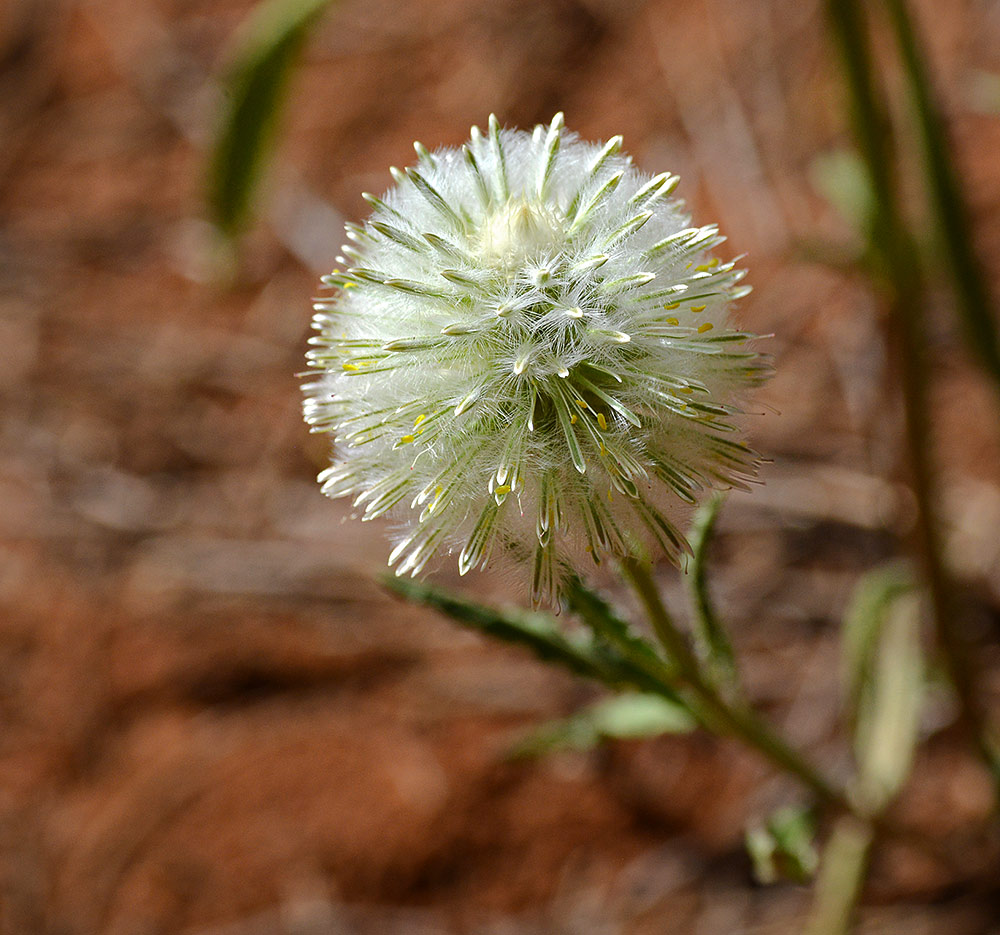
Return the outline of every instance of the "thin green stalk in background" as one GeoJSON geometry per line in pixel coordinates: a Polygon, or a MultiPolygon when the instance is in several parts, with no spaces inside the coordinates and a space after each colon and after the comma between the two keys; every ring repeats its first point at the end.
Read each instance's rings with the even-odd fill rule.
{"type": "Polygon", "coordinates": [[[961,707],[962,717],[995,779],[1000,785],[1000,761],[989,738],[987,721],[977,688],[976,675],[962,629],[962,606],[944,561],[943,541],[937,507],[940,498],[933,456],[924,295],[917,249],[899,210],[886,114],[876,88],[864,17],[856,0],[826,0],[832,35],[844,65],[854,134],[871,179],[875,201],[871,233],[873,251],[880,257],[887,283],[890,319],[897,343],[906,415],[906,436],[917,508],[917,538],[933,608],[938,641],[961,707]]]}
{"type": "Polygon", "coordinates": [[[905,0],[885,0],[909,86],[923,148],[925,174],[941,250],[947,260],[954,294],[969,346],[989,375],[1000,385],[1000,348],[994,316],[994,303],[970,236],[970,216],[951,152],[946,125],[934,96],[924,56],[905,0]]]}

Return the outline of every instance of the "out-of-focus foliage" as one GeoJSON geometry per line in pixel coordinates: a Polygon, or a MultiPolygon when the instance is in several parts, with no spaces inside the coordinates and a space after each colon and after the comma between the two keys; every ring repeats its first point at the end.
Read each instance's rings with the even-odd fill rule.
{"type": "Polygon", "coordinates": [[[234,237],[247,225],[255,193],[276,139],[276,133],[293,66],[312,26],[331,4],[333,0],[265,0],[246,20],[236,36],[230,65],[223,79],[224,106],[213,143],[208,174],[208,204],[212,220],[226,236],[234,237]]]}
{"type": "Polygon", "coordinates": [[[914,122],[922,142],[926,183],[940,250],[948,266],[957,313],[970,349],[986,372],[1000,385],[1000,347],[995,320],[994,300],[971,237],[970,212],[949,142],[948,129],[942,116],[932,87],[925,56],[906,2],[902,0],[885,0],[889,19],[894,30],[914,110],[914,122]]]}
{"type": "Polygon", "coordinates": [[[602,741],[620,739],[642,739],[670,733],[688,733],[697,726],[696,720],[683,705],[657,695],[632,693],[601,700],[568,718],[550,722],[534,730],[516,746],[514,753],[520,756],[538,756],[563,750],[585,751],[598,746],[602,741]]]}
{"type": "Polygon", "coordinates": [[[768,884],[785,878],[802,884],[811,880],[818,866],[819,856],[814,841],[816,828],[813,814],[809,810],[796,806],[786,806],[775,811],[763,826],[752,827],[746,833],[746,846],[753,863],[754,874],[759,882],[768,884]]]}
{"type": "Polygon", "coordinates": [[[832,150],[816,157],[810,166],[810,178],[814,187],[837,211],[854,232],[863,237],[870,226],[874,208],[874,196],[868,174],[862,161],[855,152],[848,150],[832,150]]]}
{"type": "Polygon", "coordinates": [[[854,722],[855,752],[858,763],[858,793],[865,807],[877,811],[884,807],[899,789],[909,773],[918,736],[919,721],[924,692],[924,665],[920,641],[920,600],[905,569],[896,564],[870,573],[861,580],[845,619],[843,644],[848,702],[854,722]]]}

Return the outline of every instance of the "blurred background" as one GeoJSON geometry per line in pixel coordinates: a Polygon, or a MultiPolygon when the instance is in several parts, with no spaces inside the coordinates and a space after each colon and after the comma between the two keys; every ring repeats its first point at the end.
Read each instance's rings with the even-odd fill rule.
{"type": "MultiPolygon", "coordinates": [[[[882,310],[857,271],[849,145],[840,79],[816,0],[344,0],[333,5],[308,42],[251,229],[227,278],[204,204],[207,147],[220,107],[219,75],[250,0],[8,0],[0,9],[0,819],[0,931],[4,935],[526,933],[781,933],[798,931],[809,893],[796,884],[755,885],[743,831],[801,793],[737,745],[695,733],[516,762],[507,753],[533,724],[568,714],[594,695],[589,687],[386,596],[372,580],[385,567],[385,527],[343,523],[349,507],[321,497],[314,480],[327,448],[301,424],[299,380],[317,276],[333,267],[345,222],[368,213],[360,193],[389,187],[388,165],[412,162],[412,141],[456,146],[494,110],[506,125],[530,126],[564,109],[568,126],[590,140],[621,134],[641,169],[680,173],[680,191],[699,223],[720,222],[726,258],[745,253],[755,292],[739,306],[742,326],[765,335],[777,369],[749,426],[767,484],[726,504],[713,557],[715,595],[734,632],[752,698],[792,737],[841,777],[850,767],[839,720],[838,621],[860,572],[905,553],[915,511],[904,477],[899,386],[887,352],[882,310]]],[[[931,294],[937,425],[950,563],[974,596],[977,651],[995,712],[1000,691],[1000,424],[995,396],[960,344],[948,302],[931,294]]],[[[1000,2],[947,0],[915,4],[972,206],[976,246],[995,285],[1000,276],[1000,2]]],[[[951,867],[888,844],[877,851],[859,930],[907,935],[1000,932],[996,851],[969,845],[951,867]]],[[[943,840],[980,826],[990,807],[990,783],[953,733],[947,698],[933,706],[915,775],[896,813],[943,840]]],[[[505,581],[444,571],[436,580],[494,601],[517,599],[505,581]]],[[[895,107],[905,106],[892,54],[881,67],[895,107]]],[[[680,574],[662,568],[663,589],[680,606],[680,574]]]]}

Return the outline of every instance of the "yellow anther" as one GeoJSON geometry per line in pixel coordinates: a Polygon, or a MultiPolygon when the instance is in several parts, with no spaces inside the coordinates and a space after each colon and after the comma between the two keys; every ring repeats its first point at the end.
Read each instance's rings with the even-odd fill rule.
{"type": "Polygon", "coordinates": [[[704,311],[707,305],[701,305],[699,306],[692,306],[690,310],[693,313],[698,313],[704,311]]]}
{"type": "Polygon", "coordinates": [[[415,436],[410,434],[401,437],[400,442],[402,444],[407,444],[411,443],[415,441],[415,436]]]}
{"type": "Polygon", "coordinates": [[[419,436],[419,435],[423,434],[424,430],[423,428],[420,428],[416,430],[415,434],[419,436]]]}
{"type": "Polygon", "coordinates": [[[505,495],[511,491],[511,486],[507,484],[498,485],[495,489],[495,492],[500,495],[505,495]]]}
{"type": "Polygon", "coordinates": [[[587,408],[587,404],[584,400],[580,399],[575,399],[577,400],[574,400],[577,405],[583,408],[587,408]]]}
{"type": "Polygon", "coordinates": [[[677,390],[682,393],[688,394],[692,394],[694,391],[693,387],[686,386],[682,387],[677,390]]]}
{"type": "Polygon", "coordinates": [[[605,416],[602,412],[597,415],[598,426],[603,430],[607,430],[608,424],[605,416]]]}
{"type": "Polygon", "coordinates": [[[593,547],[589,545],[585,546],[585,550],[588,554],[593,552],[593,547]]]}
{"type": "Polygon", "coordinates": [[[705,322],[697,328],[698,333],[704,333],[709,331],[713,329],[713,324],[709,322],[705,322]]]}
{"type": "Polygon", "coordinates": [[[359,366],[353,363],[347,362],[342,363],[342,369],[346,371],[356,371],[361,370],[359,366]]]}
{"type": "Polygon", "coordinates": [[[427,414],[421,414],[415,419],[414,426],[415,428],[420,426],[427,418],[427,414]]]}
{"type": "Polygon", "coordinates": [[[613,498],[612,489],[613,488],[609,487],[607,493],[607,495],[609,502],[613,502],[613,498]]]}
{"type": "Polygon", "coordinates": [[[669,317],[665,320],[668,325],[675,326],[679,324],[679,320],[674,317],[669,317]]]}
{"type": "Polygon", "coordinates": [[[578,420],[578,416],[575,414],[571,414],[570,422],[573,425],[577,424],[578,420]]]}
{"type": "Polygon", "coordinates": [[[664,310],[672,310],[678,308],[681,303],[676,301],[671,303],[664,305],[664,310]]]}
{"type": "Polygon", "coordinates": [[[435,489],[435,495],[432,501],[427,508],[428,513],[433,512],[444,490],[443,486],[437,485],[435,489]]]}
{"type": "Polygon", "coordinates": [[[601,456],[605,456],[607,455],[607,451],[606,447],[602,441],[600,444],[600,452],[601,456]]]}
{"type": "Polygon", "coordinates": [[[696,272],[706,272],[710,269],[709,264],[705,263],[706,264],[700,264],[695,267],[696,272]]]}

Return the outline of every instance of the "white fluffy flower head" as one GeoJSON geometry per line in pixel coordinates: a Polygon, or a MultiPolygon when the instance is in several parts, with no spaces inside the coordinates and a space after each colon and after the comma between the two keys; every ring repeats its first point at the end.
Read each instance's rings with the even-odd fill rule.
{"type": "Polygon", "coordinates": [[[391,170],[397,185],[381,198],[365,195],[374,210],[364,226],[349,225],[341,270],[323,279],[333,293],[317,302],[304,415],[315,431],[333,434],[336,457],[319,479],[329,496],[352,496],[364,520],[389,513],[403,521],[390,561],[399,573],[418,573],[435,553],[455,551],[462,574],[502,551],[530,564],[532,599],[554,598],[583,555],[641,555],[653,540],[675,561],[688,546],[672,518],[681,502],[692,503],[705,488],[738,486],[755,473],[756,455],[743,444],[733,420],[742,394],[766,375],[767,364],[746,345],[751,336],[727,327],[727,306],[750,290],[738,285],[743,273],[709,254],[723,240],[715,226],[693,227],[672,193],[679,179],[667,172],[650,178],[635,169],[617,137],[602,145],[585,143],[564,129],[562,115],[531,133],[501,129],[494,117],[461,148],[430,152],[417,143],[418,163],[405,171],[391,170]]]}

